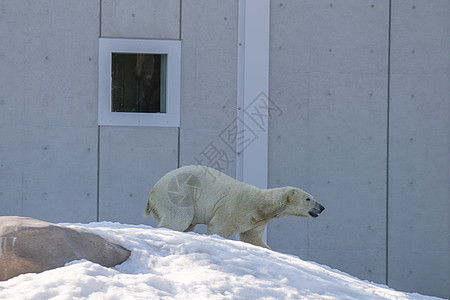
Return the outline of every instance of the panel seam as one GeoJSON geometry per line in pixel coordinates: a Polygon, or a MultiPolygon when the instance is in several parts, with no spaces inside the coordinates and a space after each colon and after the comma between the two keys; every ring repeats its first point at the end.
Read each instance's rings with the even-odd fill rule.
{"type": "MultiPolygon", "coordinates": [[[[97,187],[96,212],[96,221],[99,222],[100,218],[99,219],[100,214],[99,210],[100,208],[100,134],[101,130],[99,124],[97,127],[97,187]]],[[[102,34],[102,0],[99,0],[99,38],[101,38],[102,34]]],[[[98,102],[98,97],[97,100],[98,102]]]]}
{"type": "Polygon", "coordinates": [[[385,276],[386,285],[390,284],[389,283],[389,170],[390,159],[389,161],[390,153],[390,108],[391,86],[391,49],[392,13],[392,0],[389,0],[388,15],[388,37],[387,70],[387,113],[386,136],[386,209],[386,247],[385,251],[386,253],[385,276]]]}
{"type": "Polygon", "coordinates": [[[177,168],[180,168],[180,163],[181,157],[180,153],[181,145],[181,128],[179,127],[177,128],[178,133],[177,148],[177,168]]]}
{"type": "MultiPolygon", "coordinates": [[[[178,133],[177,140],[177,168],[180,168],[181,158],[181,152],[180,154],[181,146],[181,98],[180,100],[180,123],[178,127],[177,128],[177,135],[178,133]]],[[[182,41],[182,24],[183,6],[183,2],[184,1],[180,0],[179,5],[179,40],[182,41]]]]}
{"type": "MultiPolygon", "coordinates": [[[[237,45],[237,80],[236,123],[237,132],[242,132],[244,126],[238,120],[244,121],[244,100],[245,78],[245,9],[245,0],[238,0],[237,14],[238,18],[237,23],[238,30],[237,45]]],[[[238,150],[238,143],[235,143],[236,163],[236,179],[242,182],[243,178],[243,165],[244,153],[238,150]]]]}
{"type": "Polygon", "coordinates": [[[180,9],[179,14],[180,14],[179,19],[179,40],[182,40],[182,19],[183,5],[182,0],[180,0],[180,6],[179,11],[180,9]]]}
{"type": "Polygon", "coordinates": [[[101,38],[102,34],[102,0],[99,0],[99,38],[101,38]]]}
{"type": "Polygon", "coordinates": [[[100,207],[100,132],[101,134],[100,126],[98,126],[97,139],[97,198],[96,209],[97,207],[96,221],[98,222],[100,221],[99,217],[100,215],[99,211],[100,207]]]}

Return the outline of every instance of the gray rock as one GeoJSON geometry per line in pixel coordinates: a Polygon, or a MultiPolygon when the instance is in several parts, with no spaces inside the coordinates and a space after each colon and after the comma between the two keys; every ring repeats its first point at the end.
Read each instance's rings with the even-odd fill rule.
{"type": "Polygon", "coordinates": [[[37,273],[63,266],[68,262],[80,259],[86,259],[106,267],[112,267],[125,261],[129,256],[131,252],[121,246],[108,241],[94,233],[78,229],[71,228],[30,218],[11,216],[2,216],[0,219],[0,281],[7,280],[18,275],[26,273],[37,273]]]}

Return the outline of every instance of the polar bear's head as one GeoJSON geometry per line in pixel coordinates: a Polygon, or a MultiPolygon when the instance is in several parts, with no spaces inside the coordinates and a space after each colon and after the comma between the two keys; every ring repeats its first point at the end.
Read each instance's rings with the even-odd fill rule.
{"type": "Polygon", "coordinates": [[[321,204],[314,200],[314,199],[311,195],[300,189],[291,187],[287,187],[282,189],[282,197],[281,201],[282,207],[282,212],[276,217],[295,216],[299,216],[311,218],[316,218],[325,208],[321,204]]]}

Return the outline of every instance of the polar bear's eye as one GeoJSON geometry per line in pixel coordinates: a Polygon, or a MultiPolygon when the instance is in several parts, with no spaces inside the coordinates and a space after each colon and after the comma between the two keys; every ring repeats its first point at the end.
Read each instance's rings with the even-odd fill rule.
{"type": "Polygon", "coordinates": [[[306,201],[310,201],[311,199],[310,198],[306,198],[306,201]]]}

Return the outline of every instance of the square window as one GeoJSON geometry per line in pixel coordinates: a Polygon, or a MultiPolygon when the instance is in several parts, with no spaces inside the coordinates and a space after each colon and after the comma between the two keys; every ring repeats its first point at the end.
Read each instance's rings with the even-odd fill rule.
{"type": "Polygon", "coordinates": [[[143,54],[121,53],[112,53],[111,96],[111,112],[128,112],[151,113],[166,113],[165,88],[166,90],[165,77],[165,73],[167,58],[167,54],[143,54]]]}
{"type": "Polygon", "coordinates": [[[146,40],[101,38],[99,44],[99,106],[98,119],[99,125],[124,126],[146,126],[179,127],[180,103],[181,47],[181,42],[172,40],[146,40]]]}

